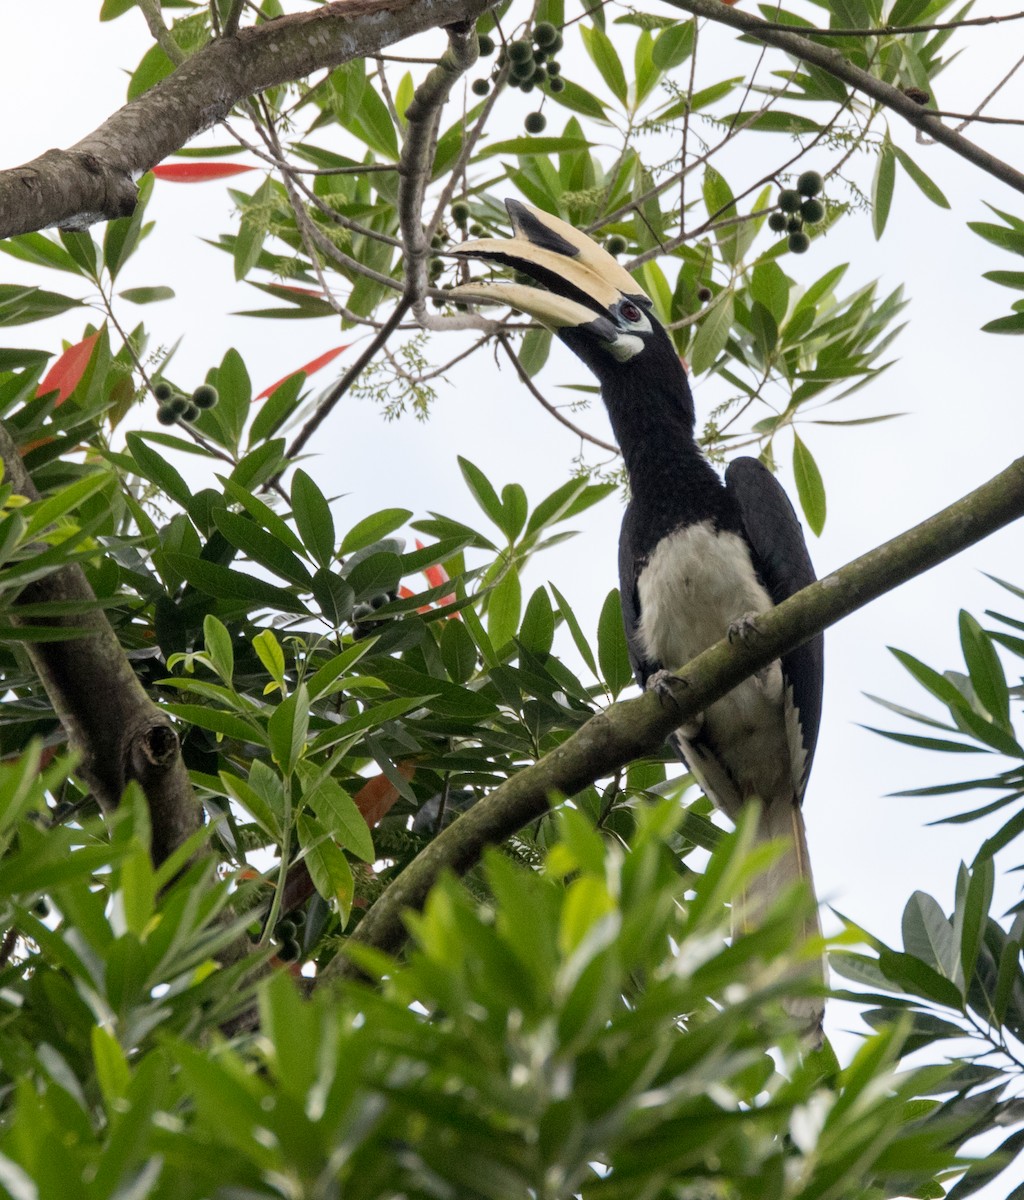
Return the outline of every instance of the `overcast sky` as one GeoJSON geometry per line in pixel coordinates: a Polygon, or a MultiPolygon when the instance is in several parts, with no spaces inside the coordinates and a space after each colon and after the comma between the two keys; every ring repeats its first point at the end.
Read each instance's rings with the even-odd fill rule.
{"type": "MultiPolygon", "coordinates": [[[[1013,295],[979,278],[983,270],[1017,265],[965,229],[967,220],[987,219],[984,200],[1013,213],[1024,214],[1024,200],[940,147],[915,145],[913,133],[893,119],[893,134],[937,181],[951,201],[950,213],[926,203],[905,175],[898,177],[890,228],[876,245],[866,213],[844,219],[802,259],[787,258],[785,270],[808,283],[839,262],[851,262],[848,287],[881,277],[883,294],[905,282],[910,324],[893,349],[900,362],[833,417],[904,411],[904,419],[852,430],[801,427],[825,477],[830,511],[823,537],[808,542],[821,575],[931,514],[1005,467],[1022,449],[1021,340],[979,333],[984,321],[1005,314],[1013,295]]],[[[973,756],[946,757],[895,746],[859,726],[894,723],[862,694],[869,691],[915,708],[930,708],[927,699],[885,649],[895,644],[940,669],[962,666],[957,637],[958,609],[1016,611],[1011,597],[982,576],[987,571],[1024,586],[1024,540],[1020,526],[1003,532],[831,629],[827,636],[825,715],[805,808],[817,884],[822,898],[888,941],[899,943],[899,913],[914,887],[929,892],[950,908],[957,862],[974,856],[983,826],[927,828],[926,822],[965,804],[886,798],[889,791],[978,774],[1005,765],[973,756]]],[[[461,452],[482,467],[497,486],[518,479],[534,502],[565,478],[578,447],[575,438],[544,415],[507,368],[497,373],[490,358],[451,375],[427,424],[408,419],[386,425],[370,404],[348,399],[327,423],[306,466],[331,495],[340,529],[382,506],[403,505],[420,515],[431,509],[474,520],[454,459],[461,452]]],[[[151,209],[158,229],[123,277],[123,287],[171,283],[179,299],[142,311],[156,345],[185,337],[172,376],[192,387],[232,344],[242,352],[257,390],[346,339],[330,321],[258,322],[224,314],[265,303],[259,292],[233,283],[231,260],[200,241],[230,228],[226,185],[158,186],[151,209]]],[[[32,5],[6,1],[0,47],[0,99],[7,117],[0,140],[0,167],[10,166],[80,138],[123,102],[127,76],[149,40],[137,10],[112,23],[97,24],[98,0],[36,0],[32,5]]],[[[580,538],[535,561],[532,586],[551,578],[574,603],[586,629],[593,631],[602,599],[616,582],[617,503],[613,499],[584,524],[580,538]]],[[[1020,52],[1019,27],[974,31],[971,43],[938,86],[939,101],[946,110],[970,111],[1020,52]]],[[[83,320],[71,318],[10,331],[3,341],[57,350],[61,335],[78,340],[83,320]]],[[[1021,129],[973,126],[968,135],[1020,165],[1021,129]]],[[[570,355],[555,354],[544,378],[550,395],[558,384],[591,381],[570,355]]],[[[1024,86],[1015,78],[987,112],[1019,116],[1024,110],[1024,86]]],[[[721,382],[697,382],[696,399],[701,418],[725,395],[721,382]]],[[[727,171],[735,191],[757,176],[735,154],[727,171]]],[[[731,33],[713,30],[702,36],[703,48],[714,38],[724,56],[735,53],[731,33]]],[[[21,263],[0,259],[0,283],[25,278],[21,263]]],[[[787,443],[778,446],[782,482],[794,496],[787,443]]],[[[438,358],[456,352],[460,342],[450,334],[433,342],[438,358]]],[[[999,884],[1007,907],[1019,895],[1014,877],[999,884]]],[[[608,434],[602,411],[586,415],[588,429],[608,434]]],[[[851,1021],[850,1011],[834,1008],[830,1032],[851,1021]]],[[[155,429],[154,413],[147,409],[138,422],[155,429]]],[[[245,191],[258,185],[256,173],[240,179],[245,191]]],[[[717,77],[709,54],[704,84],[717,77]]],[[[781,158],[782,138],[767,148],[781,158]]],[[[1011,11],[1003,2],[985,11],[1011,11]]]]}

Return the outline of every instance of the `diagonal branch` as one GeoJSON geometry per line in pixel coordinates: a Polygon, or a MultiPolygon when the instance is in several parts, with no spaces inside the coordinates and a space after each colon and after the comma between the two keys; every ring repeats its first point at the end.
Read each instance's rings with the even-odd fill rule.
{"type": "Polygon", "coordinates": [[[904,118],[911,125],[1017,191],[1024,193],[1024,174],[944,124],[942,119],[892,85],[881,80],[851,63],[839,50],[816,44],[807,37],[795,33],[773,29],[770,23],[725,4],[720,0],[666,0],[671,6],[696,16],[727,25],[766,44],[774,46],[801,60],[815,65],[904,118]]]}
{"type": "MultiPolygon", "coordinates": [[[[733,643],[723,640],[674,674],[671,699],[654,692],[612,705],[592,718],[558,748],[505,782],[455,821],[415,858],[375,903],[352,936],[353,942],[388,952],[395,952],[405,940],[404,911],[421,907],[431,886],[446,869],[462,874],[476,864],[487,847],[499,844],[519,829],[546,814],[561,797],[571,796],[639,756],[657,749],[675,728],[696,716],[750,675],[865,605],[1024,515],[1024,460],[1020,458],[994,478],[929,519],[849,563],[757,619],[755,637],[733,643]]],[[[333,972],[354,970],[341,956],[333,972]]]]}
{"type": "MultiPolygon", "coordinates": [[[[26,650],[73,748],[83,756],[79,770],[103,811],[115,809],[128,783],[134,780],[142,787],[150,811],[153,859],[158,865],[200,827],[201,812],[182,759],[178,737],[168,716],[152,703],[138,679],[105,613],[97,607],[95,594],[79,564],[68,564],[26,586],[14,602],[12,614],[16,623],[31,629],[32,618],[18,618],[18,605],[71,601],[81,606],[80,613],[47,618],[47,624],[67,627],[68,641],[26,642],[26,650]]],[[[35,501],[40,497],[7,430],[0,424],[0,453],[4,477],[16,493],[35,501]]]]}
{"type": "Polygon", "coordinates": [[[81,229],[99,221],[130,215],[136,204],[136,178],[201,132],[227,116],[235,104],[252,94],[379,51],[383,47],[432,28],[457,21],[472,22],[497,0],[334,0],[310,12],[281,17],[215,41],[190,56],[173,74],[115,113],[97,129],[67,150],[49,150],[31,162],[0,173],[0,238],[52,226],[81,229]]]}

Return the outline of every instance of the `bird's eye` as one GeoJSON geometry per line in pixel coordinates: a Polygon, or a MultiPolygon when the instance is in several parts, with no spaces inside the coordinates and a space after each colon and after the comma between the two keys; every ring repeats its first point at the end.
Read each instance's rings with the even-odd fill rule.
{"type": "Polygon", "coordinates": [[[623,318],[630,322],[636,322],[640,320],[642,316],[641,312],[637,306],[632,303],[627,301],[621,305],[620,312],[623,318]]]}

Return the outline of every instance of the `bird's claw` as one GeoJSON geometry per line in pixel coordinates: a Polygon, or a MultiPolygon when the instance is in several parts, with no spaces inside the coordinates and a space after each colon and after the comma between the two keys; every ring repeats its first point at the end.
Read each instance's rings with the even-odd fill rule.
{"type": "Polygon", "coordinates": [[[677,692],[687,686],[686,681],[676,675],[671,671],[663,668],[654,672],[646,681],[645,690],[656,692],[661,700],[675,702],[677,692]]]}
{"type": "Polygon", "coordinates": [[[727,638],[730,644],[740,641],[745,643],[751,641],[761,633],[757,625],[758,614],[754,612],[749,612],[730,624],[727,631],[727,638]]]}

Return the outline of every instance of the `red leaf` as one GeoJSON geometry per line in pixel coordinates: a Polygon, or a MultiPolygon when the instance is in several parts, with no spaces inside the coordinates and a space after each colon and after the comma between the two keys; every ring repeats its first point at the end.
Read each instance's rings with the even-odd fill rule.
{"type": "Polygon", "coordinates": [[[184,183],[197,183],[227,178],[256,169],[254,166],[241,164],[212,162],[190,162],[188,163],[165,163],[152,168],[152,173],[155,177],[169,182],[184,183]]]}
{"type": "Polygon", "coordinates": [[[50,368],[37,389],[37,398],[54,391],[58,392],[56,404],[60,405],[72,394],[80,381],[90,361],[93,349],[101,333],[97,332],[66,349],[50,368]]]}
{"type": "MultiPolygon", "coordinates": [[[[260,393],[255,399],[259,400],[268,397],[282,385],[297,374],[302,373],[308,376],[324,367],[349,347],[345,344],[328,351],[301,367],[291,372],[260,393]]],[[[307,289],[289,288],[288,290],[307,292],[307,289]]],[[[319,293],[308,293],[315,295],[319,293]]]]}
{"type": "MultiPolygon", "coordinates": [[[[357,792],[353,798],[356,805],[369,827],[373,828],[386,814],[398,799],[400,793],[386,775],[381,774],[372,778],[357,792]]],[[[397,764],[398,772],[407,780],[411,779],[415,773],[416,768],[414,764],[407,762],[397,764]]]]}

